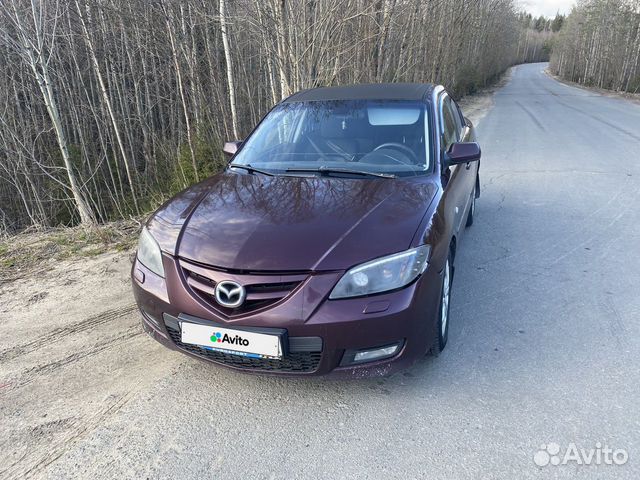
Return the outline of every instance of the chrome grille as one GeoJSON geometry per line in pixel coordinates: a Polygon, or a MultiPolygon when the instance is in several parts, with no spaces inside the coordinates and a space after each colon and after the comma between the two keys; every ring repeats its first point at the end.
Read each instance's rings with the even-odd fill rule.
{"type": "Polygon", "coordinates": [[[307,274],[295,273],[291,274],[253,273],[237,273],[226,270],[199,265],[180,258],[179,263],[187,286],[192,294],[203,301],[213,309],[229,317],[240,315],[273,305],[286,297],[296,290],[307,278],[307,274]],[[216,302],[214,294],[216,284],[224,280],[232,280],[243,286],[246,290],[246,299],[243,304],[235,308],[224,307],[216,302]]]}

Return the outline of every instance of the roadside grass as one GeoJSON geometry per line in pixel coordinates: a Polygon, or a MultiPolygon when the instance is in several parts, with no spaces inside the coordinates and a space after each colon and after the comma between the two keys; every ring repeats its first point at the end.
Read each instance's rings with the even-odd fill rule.
{"type": "Polygon", "coordinates": [[[26,232],[0,239],[0,283],[17,279],[34,272],[46,270],[55,261],[93,257],[108,252],[124,252],[135,248],[141,224],[135,220],[128,220],[109,223],[88,229],[80,227],[68,227],[52,229],[44,232],[26,232]]]}

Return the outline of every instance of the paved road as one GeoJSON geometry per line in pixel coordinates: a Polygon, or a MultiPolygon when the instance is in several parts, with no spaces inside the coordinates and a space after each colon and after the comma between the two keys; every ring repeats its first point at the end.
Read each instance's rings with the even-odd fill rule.
{"type": "MultiPolygon", "coordinates": [[[[482,176],[483,188],[475,223],[462,242],[457,260],[449,346],[438,359],[428,358],[404,374],[387,379],[338,382],[321,379],[277,379],[235,374],[158,348],[136,364],[140,389],[90,427],[78,430],[32,473],[47,477],[208,478],[450,478],[456,480],[486,478],[640,478],[640,470],[640,146],[640,106],[563,85],[542,74],[544,64],[517,67],[510,82],[495,95],[495,105],[478,126],[483,149],[482,176]],[[593,449],[597,444],[627,451],[629,458],[625,465],[580,466],[575,464],[537,467],[533,457],[543,444],[557,443],[562,453],[574,442],[577,448],[593,449]]],[[[100,371],[107,385],[127,374],[126,364],[115,370],[100,371]]],[[[151,341],[141,338],[134,345],[147,345],[151,341]]]]}

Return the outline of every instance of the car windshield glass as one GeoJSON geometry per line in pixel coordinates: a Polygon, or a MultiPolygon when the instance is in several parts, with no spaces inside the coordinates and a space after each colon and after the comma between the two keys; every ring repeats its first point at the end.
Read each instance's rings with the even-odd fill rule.
{"type": "Polygon", "coordinates": [[[321,101],[284,103],[273,109],[247,141],[235,158],[232,164],[243,165],[275,173],[304,169],[300,174],[313,174],[316,169],[320,172],[335,169],[388,174],[396,176],[413,176],[423,174],[430,169],[428,123],[425,105],[417,102],[397,101],[355,101],[321,101]]]}

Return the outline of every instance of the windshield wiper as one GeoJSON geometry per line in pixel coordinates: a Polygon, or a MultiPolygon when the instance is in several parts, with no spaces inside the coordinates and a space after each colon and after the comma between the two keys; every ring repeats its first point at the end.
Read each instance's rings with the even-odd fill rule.
{"type": "Polygon", "coordinates": [[[273,173],[253,167],[249,164],[245,165],[239,164],[230,164],[229,163],[228,168],[237,168],[242,169],[251,173],[259,173],[268,176],[276,176],[273,173]]]}
{"type": "Polygon", "coordinates": [[[389,179],[396,178],[396,175],[392,174],[372,172],[358,170],[354,170],[342,168],[337,168],[322,166],[316,168],[290,168],[286,169],[286,173],[317,173],[324,175],[333,173],[352,174],[354,175],[369,176],[389,179]]]}

